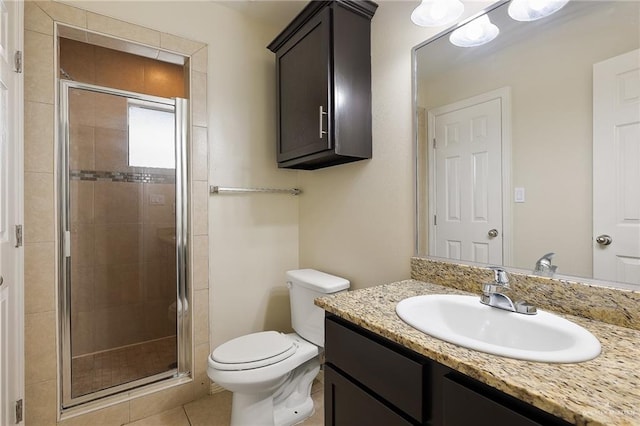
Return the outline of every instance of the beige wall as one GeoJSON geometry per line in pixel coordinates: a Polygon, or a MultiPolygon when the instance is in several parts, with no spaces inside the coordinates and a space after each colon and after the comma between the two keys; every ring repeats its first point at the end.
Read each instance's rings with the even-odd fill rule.
{"type": "MultiPolygon", "coordinates": [[[[349,278],[354,289],[410,277],[409,259],[414,249],[412,99],[411,76],[411,48],[441,30],[417,27],[408,19],[416,3],[412,1],[381,2],[372,23],[373,159],[314,171],[277,170],[275,158],[275,78],[274,57],[265,47],[281,29],[264,27],[227,8],[211,3],[182,3],[180,14],[175,15],[171,1],[154,3],[152,14],[145,2],[90,2],[82,5],[97,12],[208,42],[210,70],[208,115],[210,124],[209,144],[211,149],[209,183],[224,186],[247,186],[301,187],[305,193],[298,198],[275,195],[236,196],[213,196],[209,198],[210,212],[209,223],[212,237],[210,254],[211,304],[210,318],[212,347],[238,335],[267,328],[287,329],[289,320],[288,295],[282,283],[285,270],[300,267],[312,267],[349,278]]],[[[468,15],[483,4],[474,2],[467,10],[468,15]]]]}
{"type": "MultiPolygon", "coordinates": [[[[211,244],[211,312],[212,346],[237,335],[267,327],[285,328],[288,321],[287,291],[281,284],[284,271],[295,267],[312,267],[349,278],[354,289],[410,277],[409,259],[414,249],[413,150],[412,121],[411,48],[442,30],[416,27],[408,18],[416,4],[412,1],[381,1],[372,22],[373,159],[314,171],[278,171],[275,166],[274,57],[265,47],[282,28],[266,28],[216,4],[196,3],[201,16],[188,21],[190,3],[186,3],[186,12],[182,18],[164,14],[172,4],[156,3],[154,13],[149,17],[144,3],[91,3],[86,6],[96,11],[152,27],[160,27],[209,42],[211,75],[209,91],[210,144],[211,150],[210,184],[227,185],[299,186],[305,193],[299,197],[299,238],[296,200],[292,197],[267,195],[247,197],[215,196],[210,198],[210,224],[213,237],[211,244]],[[214,35],[226,33],[222,40],[214,35]],[[252,126],[242,121],[250,118],[252,126]]],[[[482,7],[482,3],[474,2],[467,8],[467,16],[482,7]]]]}
{"type": "Polygon", "coordinates": [[[514,245],[512,266],[530,270],[544,253],[555,252],[554,263],[559,264],[559,273],[587,277],[592,275],[592,64],[638,48],[638,24],[639,8],[637,2],[619,2],[616,8],[604,4],[600,13],[574,14],[573,18],[515,44],[506,45],[500,52],[474,59],[472,63],[449,70],[430,80],[429,84],[420,84],[420,105],[428,109],[444,105],[506,86],[511,87],[512,109],[512,187],[525,187],[527,202],[512,204],[514,245]]]}
{"type": "MultiPolygon", "coordinates": [[[[351,279],[352,288],[361,288],[406,278],[410,275],[409,259],[414,253],[414,179],[412,118],[411,49],[443,29],[416,27],[408,18],[418,2],[396,1],[379,2],[379,7],[372,21],[372,71],[373,159],[311,172],[300,172],[300,185],[306,192],[300,200],[300,267],[314,267],[351,279]]],[[[466,14],[479,9],[483,4],[474,1],[467,9],[466,14]]]]}
{"type": "MultiPolygon", "coordinates": [[[[210,2],[72,2],[93,11],[147,27],[206,42],[209,46],[209,77],[207,81],[210,161],[208,180],[212,186],[297,187],[297,172],[277,169],[275,155],[275,72],[273,55],[265,47],[279,31],[248,19],[235,10],[210,2]]],[[[209,231],[212,236],[209,254],[210,286],[210,332],[212,348],[233,337],[267,328],[290,330],[288,293],[284,283],[284,271],[298,267],[298,199],[289,195],[252,195],[217,195],[209,197],[209,231]]]]}
{"type": "MultiPolygon", "coordinates": [[[[267,328],[287,329],[289,322],[288,299],[284,285],[284,270],[300,267],[313,267],[346,277],[358,288],[410,277],[410,257],[413,253],[413,164],[411,68],[411,48],[440,30],[415,27],[408,19],[415,2],[381,2],[372,24],[373,159],[311,172],[278,170],[275,164],[275,73],[273,56],[265,47],[281,29],[265,27],[229,9],[210,2],[72,2],[89,10],[163,32],[163,36],[174,42],[166,33],[208,43],[208,75],[196,74],[194,83],[207,87],[206,114],[194,114],[194,141],[208,140],[209,152],[208,183],[224,186],[246,186],[301,187],[305,193],[298,198],[284,195],[216,196],[207,197],[210,214],[204,229],[212,236],[208,256],[210,296],[206,284],[197,286],[194,297],[196,321],[209,316],[211,347],[238,335],[267,328]]],[[[132,420],[185,399],[190,394],[178,389],[169,396],[142,400],[150,406],[145,410],[141,404],[112,407],[113,415],[132,420]]],[[[53,187],[52,174],[27,178],[25,202],[37,207],[41,199],[38,187],[53,187]]],[[[37,36],[26,44],[35,51],[44,45],[44,62],[53,57],[52,46],[37,36]]],[[[50,397],[55,381],[48,380],[31,391],[32,399],[39,396],[50,397]]],[[[55,322],[55,313],[48,311],[43,315],[26,320],[33,328],[42,322],[55,322]]],[[[96,22],[117,35],[129,26],[100,19],[96,22]]],[[[27,101],[26,109],[35,108],[34,114],[54,115],[51,95],[42,111],[27,101]]],[[[200,368],[210,346],[196,345],[196,368],[200,368]]],[[[201,261],[207,246],[195,241],[194,257],[201,261]]],[[[196,330],[196,342],[206,342],[209,336],[205,327],[196,330]]],[[[203,209],[196,202],[193,214],[196,219],[203,209]]],[[[53,204],[52,195],[43,194],[45,203],[53,204]]],[[[53,250],[53,243],[48,244],[33,249],[53,250]]],[[[199,190],[206,189],[206,181],[197,181],[199,190]]],[[[194,145],[194,162],[202,162],[194,145]]],[[[33,83],[37,89],[41,81],[34,77],[33,83]]],[[[50,341],[44,336],[32,342],[50,341]]],[[[38,23],[28,22],[28,26],[38,28],[38,23]]]]}

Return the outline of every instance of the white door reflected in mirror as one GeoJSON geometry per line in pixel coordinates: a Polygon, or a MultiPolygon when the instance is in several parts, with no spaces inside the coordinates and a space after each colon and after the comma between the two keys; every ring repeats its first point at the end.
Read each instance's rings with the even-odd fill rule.
{"type": "Polygon", "coordinates": [[[595,64],[593,68],[593,85],[594,137],[593,141],[594,205],[593,232],[596,237],[593,246],[594,266],[594,278],[624,282],[640,285],[640,192],[637,187],[640,180],[640,50],[635,50],[595,64]]]}
{"type": "Polygon", "coordinates": [[[429,207],[434,211],[429,230],[429,252],[436,256],[450,259],[502,265],[510,261],[509,229],[503,225],[509,222],[510,212],[509,205],[503,202],[504,191],[502,181],[508,178],[509,171],[502,165],[511,163],[508,146],[510,142],[509,130],[510,89],[504,88],[430,110],[428,110],[427,138],[434,141],[429,154],[430,176],[429,207]]]}

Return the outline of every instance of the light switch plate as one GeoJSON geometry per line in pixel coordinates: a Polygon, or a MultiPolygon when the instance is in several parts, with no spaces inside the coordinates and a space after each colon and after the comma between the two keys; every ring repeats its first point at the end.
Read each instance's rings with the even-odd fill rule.
{"type": "Polygon", "coordinates": [[[517,203],[524,203],[525,201],[525,188],[521,187],[516,187],[514,193],[514,201],[517,203]]]}

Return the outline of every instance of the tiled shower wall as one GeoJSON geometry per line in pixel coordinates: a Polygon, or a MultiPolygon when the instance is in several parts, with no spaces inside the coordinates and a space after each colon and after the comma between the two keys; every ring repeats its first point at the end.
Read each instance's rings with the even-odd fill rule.
{"type": "Polygon", "coordinates": [[[178,406],[208,392],[210,383],[206,373],[206,358],[209,352],[208,311],[208,284],[207,167],[207,128],[206,99],[207,45],[110,18],[52,1],[25,2],[25,166],[25,394],[25,420],[29,425],[86,424],[121,425],[178,406]],[[118,402],[106,408],[58,422],[57,342],[56,337],[58,318],[56,302],[56,250],[57,244],[54,154],[55,90],[58,74],[55,64],[54,21],[190,56],[189,73],[191,116],[189,197],[190,201],[190,254],[188,274],[190,278],[194,353],[193,381],[152,393],[145,391],[131,391],[118,402]]]}
{"type": "Polygon", "coordinates": [[[175,311],[176,289],[175,223],[175,173],[171,170],[137,170],[127,165],[126,98],[75,89],[70,92],[70,147],[79,149],[70,149],[70,197],[72,350],[72,357],[169,336],[176,335],[175,311]],[[143,182],[151,176],[161,182],[143,182]]]}
{"type": "Polygon", "coordinates": [[[181,66],[119,51],[64,38],[59,43],[60,66],[71,80],[156,96],[169,98],[174,97],[185,97],[185,80],[185,69],[181,66]]]}
{"type": "MultiPolygon", "coordinates": [[[[70,190],[72,329],[72,357],[175,335],[176,268],[175,263],[175,170],[132,167],[128,165],[127,98],[71,88],[69,99],[70,144],[69,148],[71,177],[70,190]]],[[[69,77],[76,81],[163,97],[185,97],[184,67],[63,38],[60,42],[60,66],[69,77]]]]}

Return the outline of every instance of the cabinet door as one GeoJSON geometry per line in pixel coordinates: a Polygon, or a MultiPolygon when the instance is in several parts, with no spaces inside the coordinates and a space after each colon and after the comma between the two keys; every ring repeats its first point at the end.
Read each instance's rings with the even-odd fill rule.
{"type": "Polygon", "coordinates": [[[340,322],[334,318],[327,318],[325,322],[325,346],[326,362],[339,368],[341,372],[353,379],[372,392],[420,423],[429,417],[427,405],[423,404],[424,394],[423,380],[426,374],[423,364],[414,360],[382,343],[378,342],[347,326],[345,322],[340,322]]]}
{"type": "Polygon", "coordinates": [[[520,401],[499,401],[498,391],[476,390],[458,382],[456,374],[442,376],[443,384],[443,426],[466,426],[470,425],[479,426],[541,426],[566,425],[567,423],[548,414],[540,411],[520,401]]]}
{"type": "Polygon", "coordinates": [[[351,426],[355,425],[380,426],[403,426],[413,424],[401,416],[327,365],[325,365],[325,425],[332,426],[351,426]]]}
{"type": "Polygon", "coordinates": [[[331,113],[330,80],[330,52],[331,8],[326,8],[310,20],[278,51],[277,58],[278,92],[278,145],[277,160],[280,162],[324,151],[332,148],[331,113]]]}

